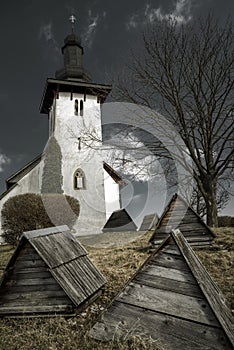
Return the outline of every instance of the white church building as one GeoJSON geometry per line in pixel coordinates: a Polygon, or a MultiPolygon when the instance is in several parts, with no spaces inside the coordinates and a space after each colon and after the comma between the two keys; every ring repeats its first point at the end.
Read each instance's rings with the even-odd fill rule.
{"type": "MultiPolygon", "coordinates": [[[[120,194],[119,187],[122,180],[118,173],[113,170],[102,158],[102,153],[98,151],[98,143],[102,138],[101,115],[101,107],[111,90],[111,86],[93,83],[90,76],[83,67],[83,49],[79,36],[75,35],[73,31],[65,38],[62,50],[64,61],[63,68],[55,72],[55,78],[47,79],[40,107],[40,112],[48,116],[49,128],[49,139],[55,138],[60,148],[61,154],[61,188],[63,193],[78,199],[80,206],[80,214],[74,227],[78,235],[100,233],[106,221],[113,211],[120,209],[120,194]],[[84,130],[89,130],[93,132],[98,140],[88,147],[84,134],[84,130]]],[[[42,190],[42,181],[47,147],[44,152],[6,180],[7,190],[0,197],[0,213],[5,202],[10,198],[17,195],[28,193],[35,193],[40,194],[42,190]]]]}

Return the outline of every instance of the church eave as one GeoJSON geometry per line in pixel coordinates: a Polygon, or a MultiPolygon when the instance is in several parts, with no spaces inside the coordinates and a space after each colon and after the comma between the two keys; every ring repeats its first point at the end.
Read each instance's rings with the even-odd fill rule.
{"type": "Polygon", "coordinates": [[[6,179],[7,190],[8,189],[9,189],[21,179],[28,173],[37,165],[40,163],[42,156],[42,154],[40,154],[31,161],[24,166],[19,170],[6,179]]]}
{"type": "Polygon", "coordinates": [[[99,96],[100,103],[103,103],[113,87],[111,85],[107,85],[91,83],[79,81],[71,80],[62,80],[49,78],[47,79],[43,95],[40,106],[40,113],[44,114],[48,114],[53,102],[55,94],[59,95],[59,92],[85,93],[87,94],[99,96]]]}

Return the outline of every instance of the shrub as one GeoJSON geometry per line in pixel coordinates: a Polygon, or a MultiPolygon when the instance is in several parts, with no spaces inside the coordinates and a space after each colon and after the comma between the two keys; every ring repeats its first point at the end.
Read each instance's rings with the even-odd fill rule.
{"type": "Polygon", "coordinates": [[[234,217],[228,216],[219,216],[218,219],[218,226],[221,227],[234,227],[234,217]]]}
{"type": "Polygon", "coordinates": [[[22,233],[26,231],[61,225],[68,225],[71,229],[80,213],[79,201],[72,197],[59,194],[42,194],[44,195],[28,193],[29,194],[17,195],[7,200],[3,206],[2,213],[2,222],[3,236],[6,242],[13,245],[16,245],[22,233]]]}

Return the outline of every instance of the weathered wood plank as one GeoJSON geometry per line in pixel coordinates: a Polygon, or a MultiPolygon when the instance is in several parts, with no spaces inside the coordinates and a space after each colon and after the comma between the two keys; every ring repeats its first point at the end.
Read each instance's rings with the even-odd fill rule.
{"type": "Polygon", "coordinates": [[[224,298],[221,292],[217,286],[213,281],[208,273],[198,258],[194,253],[189,245],[184,238],[180,231],[176,229],[172,234],[174,238],[178,244],[184,256],[194,275],[199,282],[200,286],[202,290],[213,310],[216,316],[221,324],[229,339],[233,346],[234,347],[233,319],[231,314],[224,302],[224,298]]]}
{"type": "Polygon", "coordinates": [[[42,285],[44,284],[34,285],[26,285],[14,286],[16,285],[5,286],[1,289],[4,291],[6,291],[6,293],[27,293],[38,291],[38,292],[43,291],[51,291],[55,292],[61,290],[61,288],[57,282],[56,284],[42,285]]]}
{"type": "Polygon", "coordinates": [[[22,307],[27,306],[40,306],[46,305],[44,306],[61,305],[71,305],[72,303],[70,299],[66,296],[59,296],[61,297],[51,298],[44,298],[36,299],[30,298],[32,299],[27,299],[27,303],[25,305],[25,300],[19,299],[12,300],[14,299],[9,300],[5,300],[4,303],[0,304],[0,313],[3,305],[4,309],[7,305],[9,309],[14,308],[20,306],[22,307]]]}
{"type": "Polygon", "coordinates": [[[135,282],[139,284],[144,285],[155,288],[166,290],[174,291],[174,292],[186,295],[200,298],[204,297],[199,287],[198,286],[193,284],[170,279],[163,277],[155,276],[148,274],[142,273],[138,273],[134,279],[135,282]]]}
{"type": "Polygon", "coordinates": [[[43,279],[48,278],[46,279],[51,278],[53,279],[53,277],[49,271],[43,270],[45,271],[33,272],[24,272],[24,270],[21,270],[20,273],[18,272],[13,273],[10,278],[12,280],[17,280],[15,281],[22,279],[26,280],[27,279],[35,279],[33,278],[40,279],[38,278],[42,279],[42,283],[43,281],[43,279]]]}
{"type": "Polygon", "coordinates": [[[40,260],[27,260],[17,261],[14,268],[14,271],[26,269],[24,268],[44,267],[46,268],[46,265],[42,259],[40,260]]]}
{"type": "Polygon", "coordinates": [[[25,286],[38,285],[42,284],[42,282],[47,285],[53,285],[58,283],[52,278],[45,278],[44,277],[43,282],[41,278],[34,278],[32,279],[11,279],[6,281],[5,286],[10,286],[8,287],[17,286],[25,286]]]}
{"type": "Polygon", "coordinates": [[[9,292],[4,294],[5,295],[0,294],[0,303],[2,306],[5,302],[15,300],[27,301],[33,299],[37,299],[35,300],[41,299],[45,299],[63,297],[67,297],[65,293],[62,289],[54,291],[48,290],[41,291],[27,292],[28,291],[18,293],[12,292],[10,289],[9,292]]]}
{"type": "Polygon", "coordinates": [[[178,281],[190,283],[194,284],[198,284],[197,283],[195,279],[192,275],[192,274],[185,271],[181,271],[171,268],[169,268],[161,266],[157,266],[157,268],[149,263],[149,264],[143,267],[141,271],[148,274],[155,276],[163,277],[178,281]]]}
{"type": "Polygon", "coordinates": [[[30,240],[30,239],[35,238],[39,236],[41,237],[44,236],[48,236],[48,235],[56,233],[69,231],[69,229],[67,225],[60,225],[62,226],[58,226],[46,228],[40,229],[24,232],[24,237],[25,237],[30,240]]]}
{"type": "Polygon", "coordinates": [[[30,241],[33,246],[38,252],[39,254],[43,254],[43,258],[46,262],[51,268],[55,267],[79,257],[87,255],[87,252],[69,232],[65,234],[62,231],[61,233],[53,234],[48,236],[38,237],[35,238],[30,241]]]}
{"type": "Polygon", "coordinates": [[[77,305],[85,300],[89,296],[101,288],[106,282],[102,275],[99,273],[87,257],[81,257],[73,261],[57,268],[51,270],[51,272],[55,278],[66,292],[69,290],[69,294],[72,299],[77,305]]]}
{"type": "Polygon", "coordinates": [[[38,306],[34,305],[36,306],[18,306],[12,307],[10,310],[8,306],[0,308],[0,315],[2,316],[7,315],[11,315],[19,313],[30,314],[35,313],[39,313],[44,314],[53,313],[68,312],[73,310],[73,307],[70,305],[42,305],[38,306]]]}
{"type": "Polygon", "coordinates": [[[189,272],[190,270],[187,265],[185,260],[180,256],[173,255],[161,252],[155,257],[154,257],[150,260],[150,264],[153,265],[166,267],[180,270],[189,272]]]}
{"type": "Polygon", "coordinates": [[[159,340],[160,344],[168,350],[176,350],[174,349],[189,350],[193,349],[200,350],[231,350],[232,348],[226,339],[222,330],[212,327],[192,322],[171,316],[153,312],[133,306],[115,302],[107,312],[103,315],[102,320],[97,323],[91,330],[91,336],[102,341],[109,341],[113,339],[113,337],[119,337],[129,335],[133,333],[142,337],[151,337],[156,340],[159,340]]]}
{"type": "Polygon", "coordinates": [[[136,283],[132,282],[126,288],[118,297],[116,300],[123,302],[127,304],[138,306],[150,310],[179,317],[197,322],[203,323],[208,325],[219,326],[218,322],[206,300],[184,295],[179,294],[171,291],[156,289],[146,286],[140,285],[136,283]]]}

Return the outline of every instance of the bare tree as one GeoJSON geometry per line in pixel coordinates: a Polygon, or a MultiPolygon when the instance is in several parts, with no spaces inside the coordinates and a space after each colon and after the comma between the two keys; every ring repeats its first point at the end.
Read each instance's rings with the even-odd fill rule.
{"type": "Polygon", "coordinates": [[[207,18],[181,25],[171,20],[159,22],[147,29],[143,36],[142,51],[133,56],[133,60],[125,73],[126,79],[121,79],[118,84],[117,95],[119,99],[144,105],[152,108],[159,107],[163,114],[177,129],[186,146],[193,163],[193,175],[196,182],[197,188],[205,203],[207,219],[207,224],[211,226],[217,226],[217,185],[224,180],[229,181],[229,175],[233,175],[231,169],[233,164],[234,146],[234,58],[233,25],[231,21],[227,20],[224,25],[219,24],[210,14],[207,18]]]}

